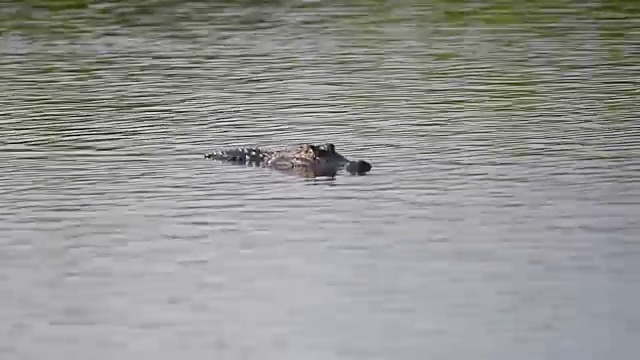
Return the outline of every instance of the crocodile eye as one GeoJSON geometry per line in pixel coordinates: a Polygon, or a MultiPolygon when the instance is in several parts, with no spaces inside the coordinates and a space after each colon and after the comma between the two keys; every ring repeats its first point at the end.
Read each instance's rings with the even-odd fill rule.
{"type": "Polygon", "coordinates": [[[335,148],[334,144],[330,143],[326,143],[328,144],[325,144],[325,148],[327,152],[331,153],[335,153],[335,148]]]}

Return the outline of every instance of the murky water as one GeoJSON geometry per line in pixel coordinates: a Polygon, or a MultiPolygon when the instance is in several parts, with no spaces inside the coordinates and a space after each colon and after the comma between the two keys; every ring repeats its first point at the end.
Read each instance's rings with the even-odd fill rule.
{"type": "Polygon", "coordinates": [[[637,9],[561,5],[525,11],[527,18],[518,21],[519,8],[474,10],[436,1],[430,6],[364,4],[352,7],[296,2],[270,6],[185,4],[139,13],[115,6],[64,11],[4,22],[0,45],[0,359],[137,359],[142,358],[279,359],[635,359],[640,351],[640,244],[639,39],[637,9]],[[340,176],[331,181],[302,179],[275,172],[204,161],[202,153],[216,148],[244,145],[280,145],[331,141],[347,156],[372,162],[375,169],[366,177],[340,176]]]}

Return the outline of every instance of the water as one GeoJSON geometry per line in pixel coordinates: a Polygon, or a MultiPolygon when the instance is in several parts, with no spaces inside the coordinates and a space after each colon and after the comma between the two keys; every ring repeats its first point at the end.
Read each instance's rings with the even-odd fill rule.
{"type": "Polygon", "coordinates": [[[640,349],[640,303],[639,188],[640,161],[638,13],[635,3],[571,5],[523,9],[515,2],[502,8],[439,2],[430,5],[363,3],[356,7],[292,1],[271,5],[189,3],[134,9],[112,4],[49,13],[38,10],[27,16],[20,5],[0,23],[0,164],[0,359],[174,359],[178,357],[229,359],[635,359],[640,349]],[[375,167],[366,177],[340,176],[333,180],[304,180],[265,169],[253,169],[205,161],[201,154],[216,148],[245,145],[272,146],[331,141],[349,158],[369,160],[375,167]]]}

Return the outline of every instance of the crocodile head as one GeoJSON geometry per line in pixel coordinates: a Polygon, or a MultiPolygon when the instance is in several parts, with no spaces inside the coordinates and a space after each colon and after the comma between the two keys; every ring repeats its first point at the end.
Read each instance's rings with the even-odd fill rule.
{"type": "Polygon", "coordinates": [[[337,152],[333,143],[328,143],[323,145],[312,145],[315,153],[316,158],[331,162],[340,163],[345,163],[349,160],[337,152]]]}
{"type": "Polygon", "coordinates": [[[316,146],[311,144],[311,148],[314,153],[316,159],[321,162],[333,164],[340,167],[344,166],[349,173],[357,175],[364,175],[369,172],[372,168],[371,164],[363,160],[351,161],[340,154],[336,150],[334,144],[330,143],[316,146]]]}

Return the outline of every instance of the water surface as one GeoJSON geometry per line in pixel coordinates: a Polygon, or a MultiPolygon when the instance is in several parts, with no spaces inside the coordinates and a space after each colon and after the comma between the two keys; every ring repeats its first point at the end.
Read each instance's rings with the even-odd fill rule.
{"type": "Polygon", "coordinates": [[[0,294],[0,358],[5,359],[135,359],[140,358],[291,359],[636,359],[639,350],[640,209],[639,40],[637,6],[632,2],[520,7],[516,2],[501,7],[438,2],[428,5],[368,2],[352,6],[291,1],[268,5],[193,2],[136,9],[113,3],[51,12],[18,6],[0,22],[0,294]],[[275,172],[204,161],[202,153],[227,146],[274,146],[331,141],[348,157],[370,161],[375,167],[366,177],[340,176],[330,181],[302,179],[275,172]]]}

